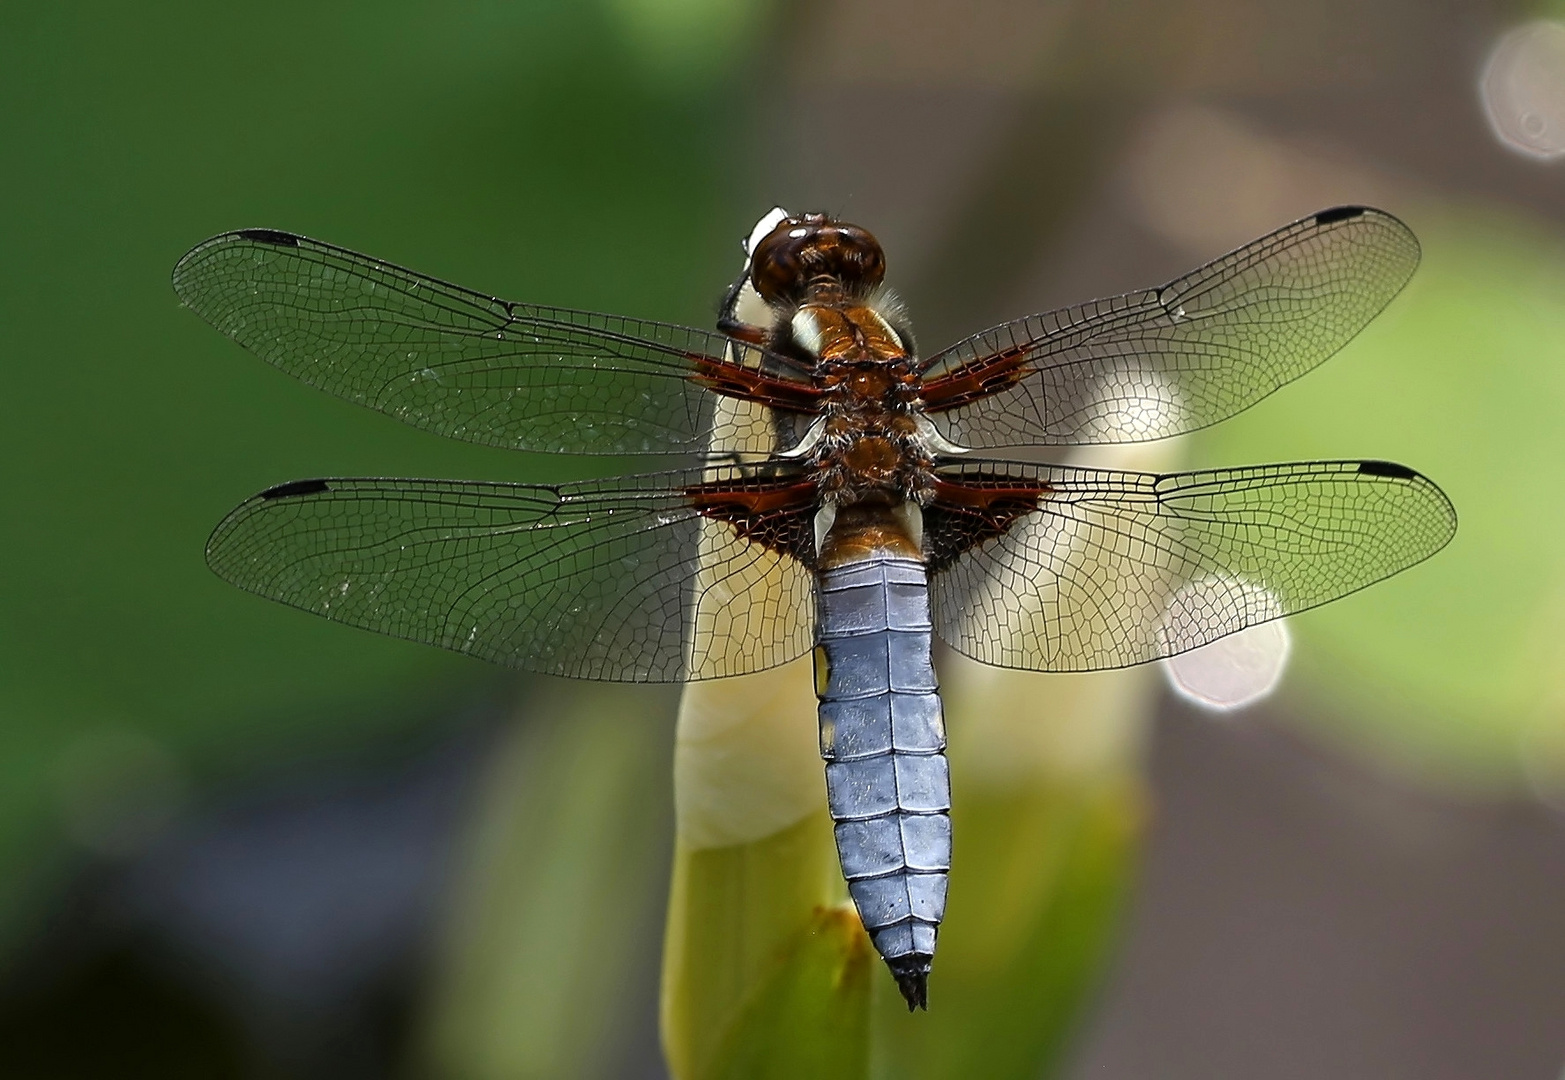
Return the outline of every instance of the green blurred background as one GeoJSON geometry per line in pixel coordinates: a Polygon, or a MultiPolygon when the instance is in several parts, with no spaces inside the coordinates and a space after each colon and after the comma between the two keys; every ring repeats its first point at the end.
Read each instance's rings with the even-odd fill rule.
{"type": "Polygon", "coordinates": [[[592,812],[637,820],[622,852],[599,852],[606,890],[625,869],[630,988],[603,1009],[599,1074],[657,1075],[654,992],[671,696],[602,699],[319,621],[229,590],[203,567],[201,546],[213,524],[241,498],[282,479],[335,474],[550,480],[618,471],[627,463],[509,455],[442,441],[306,389],[243,353],[176,305],[167,273],[188,246],[224,229],[261,224],[303,232],[507,297],[708,326],[750,223],[774,203],[847,215],[879,233],[926,346],[1014,315],[1159,282],[1290,219],[1337,202],[1374,202],[1404,217],[1424,241],[1425,265],[1406,294],[1336,361],[1195,443],[1200,464],[1352,456],[1400,459],[1439,480],[1463,516],[1458,540],[1433,562],[1371,592],[1296,620],[1294,665],[1282,695],[1230,725],[1167,704],[1149,763],[1160,808],[1142,898],[1099,1011],[1064,1068],[1103,1077],[1264,1069],[1264,1075],[1553,1075],[1565,1052],[1565,515],[1565,194],[1560,169],[1505,150],[1485,123],[1477,76],[1497,34],[1547,10],[1504,3],[1111,2],[759,0],[396,1],[365,3],[11,5],[1,16],[0,351],[7,369],[0,661],[0,1075],[15,1076],[506,1076],[505,1058],[458,1065],[440,1003],[496,987],[495,1011],[547,975],[462,982],[463,934],[528,889],[494,868],[529,856],[580,857],[545,828],[494,841],[491,816],[564,814],[526,762],[554,737],[588,758],[621,747],[627,795],[592,812]],[[638,710],[664,717],[627,736],[609,720],[638,710]],[[575,714],[592,736],[559,736],[575,714]]]}

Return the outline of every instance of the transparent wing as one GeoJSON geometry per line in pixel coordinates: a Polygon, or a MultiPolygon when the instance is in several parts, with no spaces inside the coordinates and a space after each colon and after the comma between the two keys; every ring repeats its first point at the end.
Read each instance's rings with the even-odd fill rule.
{"type": "Polygon", "coordinates": [[[1345,461],[1289,464],[1160,475],[972,461],[940,472],[964,491],[1007,492],[986,511],[988,518],[938,502],[926,513],[926,541],[933,551],[955,553],[937,561],[931,587],[935,629],[953,648],[977,660],[1006,667],[1059,672],[1114,668],[1174,655],[1254,624],[1324,604],[1398,572],[1432,555],[1453,537],[1455,510],[1432,481],[1404,467],[1382,462],[1345,461]],[[1009,528],[996,535],[985,523],[1008,505],[1009,528]]]}
{"type": "Polygon", "coordinates": [[[790,660],[809,649],[813,632],[813,577],[803,565],[692,509],[688,490],[714,481],[755,491],[770,483],[730,467],[548,487],[428,480],[312,480],[280,485],[241,504],[219,525],[208,543],[207,561],[222,578],[249,591],[350,625],[438,646],[525,670],[578,678],[652,682],[707,678],[755,671],[790,660]]]}
{"type": "Polygon", "coordinates": [[[580,311],[520,305],[463,289],[342,248],[275,230],[251,229],[216,236],[192,249],[175,267],[172,284],[183,302],[209,323],[270,363],[314,386],[439,434],[488,445],[549,452],[622,454],[703,452],[713,438],[723,445],[787,449],[790,436],[774,429],[769,415],[735,430],[713,425],[711,385],[727,385],[775,408],[806,410],[813,405],[808,379],[791,361],[701,330],[580,311]]]}
{"type": "Polygon", "coordinates": [[[973,448],[1139,442],[1200,429],[1240,412],[1327,359],[1372,320],[1409,280],[1419,260],[1419,245],[1410,230],[1396,218],[1374,209],[1342,206],[1293,223],[1162,287],[1009,322],[974,336],[928,359],[923,376],[931,420],[946,439],[973,448]]]}

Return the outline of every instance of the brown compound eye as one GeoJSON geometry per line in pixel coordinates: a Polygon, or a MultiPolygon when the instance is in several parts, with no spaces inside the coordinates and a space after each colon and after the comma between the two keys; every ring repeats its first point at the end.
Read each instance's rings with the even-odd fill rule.
{"type": "Polygon", "coordinates": [[[784,219],[756,247],[752,255],[751,280],[758,293],[769,302],[796,301],[803,299],[809,282],[820,277],[835,278],[850,292],[862,292],[877,286],[884,278],[884,256],[878,241],[866,230],[854,225],[832,221],[822,214],[806,214],[784,219]]]}

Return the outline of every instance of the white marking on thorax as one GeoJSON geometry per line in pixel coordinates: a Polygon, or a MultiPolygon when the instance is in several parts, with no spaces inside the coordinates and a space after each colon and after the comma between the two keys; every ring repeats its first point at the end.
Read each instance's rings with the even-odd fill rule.
{"type": "Polygon", "coordinates": [[[918,504],[910,500],[901,503],[891,511],[902,526],[905,534],[919,551],[923,551],[923,520],[922,511],[918,504]]]}
{"type": "Polygon", "coordinates": [[[835,503],[827,500],[818,510],[813,521],[814,534],[817,557],[821,554],[825,541],[835,521],[837,511],[835,503]]]}
{"type": "Polygon", "coordinates": [[[780,452],[776,456],[782,458],[801,458],[813,452],[820,444],[824,437],[826,422],[826,417],[819,417],[812,421],[804,436],[796,447],[780,452]]]}
{"type": "Polygon", "coordinates": [[[969,449],[953,443],[942,436],[927,416],[920,412],[915,411],[913,415],[919,441],[932,456],[955,456],[970,453],[969,449]]]}
{"type": "Polygon", "coordinates": [[[804,350],[814,357],[819,358],[824,336],[815,312],[807,306],[798,310],[792,317],[791,328],[794,339],[804,350]]]}

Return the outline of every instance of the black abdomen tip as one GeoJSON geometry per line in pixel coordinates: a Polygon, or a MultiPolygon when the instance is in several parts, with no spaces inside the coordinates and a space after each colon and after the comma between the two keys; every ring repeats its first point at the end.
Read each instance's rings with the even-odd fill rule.
{"type": "Polygon", "coordinates": [[[245,239],[278,246],[297,247],[301,238],[297,235],[285,231],[262,228],[241,229],[236,234],[245,239]]]}
{"type": "Polygon", "coordinates": [[[932,957],[922,954],[911,954],[888,960],[887,964],[911,1012],[921,1008],[927,1011],[927,980],[931,965],[932,957]]]}

